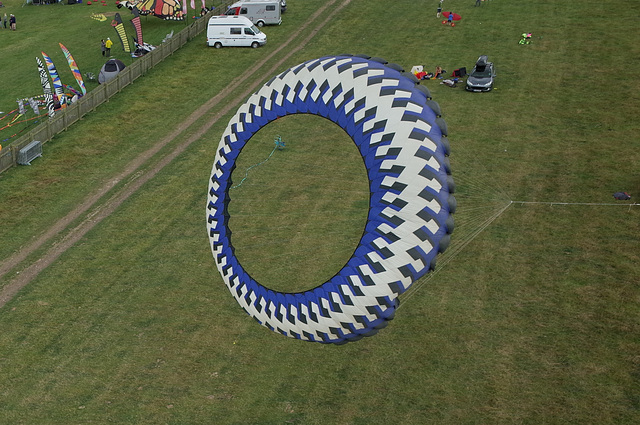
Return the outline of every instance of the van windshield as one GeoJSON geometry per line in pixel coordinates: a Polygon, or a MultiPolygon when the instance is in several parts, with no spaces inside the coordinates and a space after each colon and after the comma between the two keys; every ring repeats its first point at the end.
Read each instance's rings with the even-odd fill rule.
{"type": "Polygon", "coordinates": [[[249,28],[245,28],[246,32],[251,31],[251,34],[256,35],[260,34],[261,31],[254,25],[253,25],[249,28]]]}

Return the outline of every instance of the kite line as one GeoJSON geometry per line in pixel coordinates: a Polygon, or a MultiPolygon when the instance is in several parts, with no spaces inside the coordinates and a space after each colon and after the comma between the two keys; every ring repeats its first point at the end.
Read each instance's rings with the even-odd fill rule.
{"type": "MultiPolygon", "coordinates": [[[[406,292],[402,298],[402,302],[398,308],[402,307],[406,301],[418,292],[422,286],[441,270],[447,264],[454,258],[471,242],[500,216],[511,206],[515,204],[524,205],[572,206],[628,206],[630,208],[634,206],[640,206],[640,203],[633,203],[629,204],[621,203],[570,202],[532,201],[519,201],[507,200],[505,205],[500,208],[493,214],[477,225],[477,220],[470,220],[465,226],[461,226],[456,221],[456,230],[459,237],[453,239],[449,250],[441,255],[438,264],[439,267],[418,281],[406,292]],[[464,234],[465,230],[469,233],[464,234]]],[[[481,207],[470,208],[474,210],[482,209],[481,207]]],[[[460,195],[457,199],[463,199],[460,195]]],[[[466,211],[471,210],[467,207],[466,211]]]]}
{"type": "Polygon", "coordinates": [[[636,206],[640,206],[640,203],[633,203],[629,204],[619,203],[599,203],[577,202],[561,202],[539,201],[511,201],[511,203],[516,204],[520,204],[524,205],[528,204],[549,205],[549,206],[560,205],[569,205],[592,206],[630,206],[628,207],[636,206]]]}
{"type": "Polygon", "coordinates": [[[253,165],[246,170],[243,179],[237,185],[230,187],[233,189],[241,186],[243,182],[247,179],[249,171],[254,168],[267,162],[276,150],[281,150],[285,148],[285,143],[281,141],[281,136],[277,136],[274,140],[275,145],[273,149],[267,158],[259,163],[253,165]]]}

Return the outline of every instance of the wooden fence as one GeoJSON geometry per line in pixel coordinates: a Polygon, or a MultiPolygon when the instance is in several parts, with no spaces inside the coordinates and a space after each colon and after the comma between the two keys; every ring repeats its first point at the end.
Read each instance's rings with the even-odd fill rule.
{"type": "Polygon", "coordinates": [[[92,90],[73,104],[68,106],[64,109],[56,111],[55,116],[40,124],[15,140],[8,146],[0,151],[0,173],[16,165],[19,151],[33,141],[39,141],[43,144],[49,141],[57,134],[65,130],[80,119],[126,87],[177,50],[189,41],[199,35],[206,27],[210,16],[221,13],[233,1],[223,1],[221,5],[204,17],[195,21],[165,42],[159,45],[156,49],[137,59],[123,70],[112,80],[103,84],[92,90]]]}

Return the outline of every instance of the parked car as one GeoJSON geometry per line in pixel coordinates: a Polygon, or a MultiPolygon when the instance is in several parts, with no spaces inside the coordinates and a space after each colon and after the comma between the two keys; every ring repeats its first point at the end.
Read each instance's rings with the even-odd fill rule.
{"type": "Polygon", "coordinates": [[[474,92],[487,92],[492,90],[495,77],[495,68],[493,63],[488,61],[487,55],[481,55],[478,59],[467,79],[465,89],[474,92]]]}

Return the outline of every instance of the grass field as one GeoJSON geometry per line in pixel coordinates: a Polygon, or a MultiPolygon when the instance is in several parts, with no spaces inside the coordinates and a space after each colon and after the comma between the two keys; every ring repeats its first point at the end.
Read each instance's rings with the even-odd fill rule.
{"type": "MultiPolygon", "coordinates": [[[[0,263],[10,260],[103,185],[114,185],[93,207],[0,278],[0,291],[68,237],[74,227],[101,214],[101,206],[135,183],[218,114],[225,115],[56,260],[0,310],[0,423],[32,424],[119,423],[156,424],[515,424],[631,424],[640,422],[640,209],[612,199],[612,192],[627,190],[635,203],[640,192],[640,101],[632,73],[640,64],[638,3],[619,0],[551,1],[488,0],[475,9],[472,1],[446,0],[445,5],[464,17],[455,28],[443,26],[435,16],[437,1],[350,0],[322,9],[320,0],[289,0],[282,27],[265,27],[270,42],[261,49],[208,49],[202,35],[44,147],[44,157],[0,175],[0,263]],[[404,294],[395,320],[376,336],[342,346],[305,343],[280,336],[258,325],[239,308],[218,275],[209,250],[205,224],[206,187],[217,144],[230,116],[223,108],[242,99],[246,87],[308,59],[338,53],[366,53],[409,67],[417,65],[470,68],[479,54],[487,54],[497,67],[496,90],[484,95],[425,81],[445,113],[452,145],[451,163],[458,190],[457,225],[450,249],[441,257],[438,269],[404,294]],[[135,157],[143,153],[239,76],[247,81],[128,176],[117,179],[135,157]],[[276,51],[305,22],[312,22],[287,49],[276,51]],[[517,45],[521,32],[533,32],[532,45],[517,45]],[[254,65],[273,52],[274,57],[261,67],[254,65]],[[618,19],[615,10],[625,10],[630,19],[618,19]],[[274,64],[291,52],[284,66],[274,64]],[[327,19],[327,23],[315,33],[313,27],[327,19]]],[[[290,116],[263,127],[240,156],[234,181],[240,181],[246,169],[268,157],[279,134],[287,146],[247,173],[247,179],[232,192],[232,225],[242,261],[272,288],[290,291],[316,286],[344,264],[362,231],[368,198],[365,170],[348,138],[328,122],[314,116],[290,116]]],[[[58,40],[67,45],[82,68],[100,65],[99,38],[116,34],[110,27],[90,35],[60,24],[61,41],[35,22],[65,22],[89,6],[25,6],[8,0],[5,10],[18,16],[18,32],[0,31],[0,108],[7,108],[20,93],[39,90],[33,55],[57,48],[58,40]]],[[[150,42],[156,43],[177,24],[147,18],[150,42]]]]}

